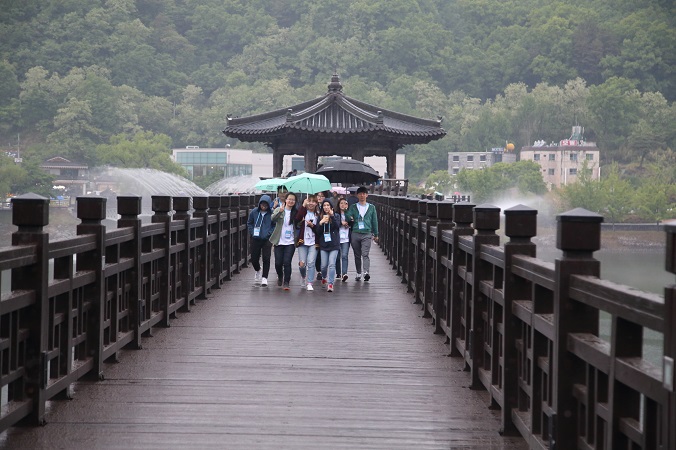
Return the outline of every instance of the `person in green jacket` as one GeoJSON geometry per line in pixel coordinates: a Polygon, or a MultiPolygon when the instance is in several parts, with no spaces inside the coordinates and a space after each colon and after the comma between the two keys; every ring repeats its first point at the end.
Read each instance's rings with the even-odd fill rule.
{"type": "Polygon", "coordinates": [[[370,281],[370,276],[369,272],[370,266],[370,260],[369,256],[372,239],[378,242],[378,220],[375,206],[366,202],[368,195],[368,189],[362,185],[357,191],[358,202],[350,206],[345,214],[346,220],[352,226],[351,241],[357,274],[355,280],[361,282],[363,269],[363,277],[364,281],[370,281]]]}

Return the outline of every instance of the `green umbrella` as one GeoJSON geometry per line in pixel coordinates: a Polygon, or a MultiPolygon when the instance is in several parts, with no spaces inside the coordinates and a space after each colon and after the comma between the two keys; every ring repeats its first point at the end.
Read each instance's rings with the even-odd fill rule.
{"type": "Polygon", "coordinates": [[[254,189],[255,188],[262,191],[277,191],[278,187],[284,184],[288,179],[276,178],[267,179],[261,180],[254,185],[254,189]]]}
{"type": "Polygon", "coordinates": [[[286,187],[289,192],[298,192],[308,194],[314,194],[321,191],[329,191],[332,187],[330,182],[326,176],[308,173],[304,173],[287,179],[281,184],[286,187]]]}

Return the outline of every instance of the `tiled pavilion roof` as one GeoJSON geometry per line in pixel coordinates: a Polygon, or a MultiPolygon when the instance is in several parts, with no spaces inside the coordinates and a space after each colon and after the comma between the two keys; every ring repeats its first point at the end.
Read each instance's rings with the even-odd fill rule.
{"type": "Polygon", "coordinates": [[[398,146],[427,143],[443,137],[447,132],[441,127],[441,118],[434,120],[423,119],[391,111],[350,98],[343,93],[339,77],[334,74],[325,96],[286,108],[257,115],[239,118],[228,117],[228,125],[223,132],[229,137],[236,138],[242,141],[269,143],[282,140],[286,137],[299,137],[305,135],[314,139],[330,139],[341,135],[349,139],[372,138],[376,137],[388,141],[395,142],[398,146]]]}

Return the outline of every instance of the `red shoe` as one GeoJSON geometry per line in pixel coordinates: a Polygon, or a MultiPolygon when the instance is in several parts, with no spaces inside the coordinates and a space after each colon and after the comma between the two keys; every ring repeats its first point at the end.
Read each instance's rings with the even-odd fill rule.
{"type": "Polygon", "coordinates": [[[327,284],[327,279],[325,278],[323,278],[321,282],[323,286],[327,284]]]}
{"type": "Polygon", "coordinates": [[[327,292],[333,292],[333,284],[328,284],[327,292]]]}

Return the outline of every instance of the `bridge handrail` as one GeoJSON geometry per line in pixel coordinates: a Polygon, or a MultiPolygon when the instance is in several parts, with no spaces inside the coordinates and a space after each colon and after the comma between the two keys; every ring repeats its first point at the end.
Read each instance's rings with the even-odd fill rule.
{"type": "Polygon", "coordinates": [[[143,336],[151,335],[154,326],[168,326],[179,311],[187,311],[212,290],[217,289],[245,264],[249,253],[246,219],[256,200],[253,195],[239,196],[180,197],[152,196],[152,223],[143,225],[140,218],[142,200],[140,196],[120,196],[117,203],[118,229],[107,230],[103,222],[106,216],[106,198],[97,196],[77,197],[77,215],[81,222],[77,227],[77,237],[50,241],[44,228],[48,223],[49,200],[33,194],[13,198],[12,207],[13,223],[19,227],[12,237],[13,246],[0,248],[0,271],[10,271],[10,287],[0,285],[0,390],[4,393],[0,411],[0,433],[18,422],[43,423],[47,401],[57,396],[70,396],[70,384],[85,376],[102,379],[104,372],[104,360],[117,359],[119,350],[126,346],[141,348],[143,336]]]}
{"type": "MultiPolygon", "coordinates": [[[[374,194],[368,198],[377,207],[381,224],[380,245],[425,316],[433,320],[435,333],[447,335],[452,356],[464,359],[472,388],[488,390],[493,407],[500,409],[503,434],[521,434],[532,448],[578,448],[583,441],[586,448],[676,448],[676,403],[673,362],[676,356],[676,284],[665,288],[665,298],[600,279],[600,264],[592,255],[599,249],[602,217],[580,209],[557,215],[557,246],[564,254],[553,264],[535,258],[536,210],[521,205],[504,211],[506,243],[499,243],[500,209],[495,206],[456,202],[421,200],[374,194]],[[652,361],[643,351],[645,329],[662,333],[663,355],[659,362],[652,361]],[[599,323],[610,321],[606,337],[599,323]]],[[[676,273],[676,224],[667,225],[667,270],[676,273]]]]}

